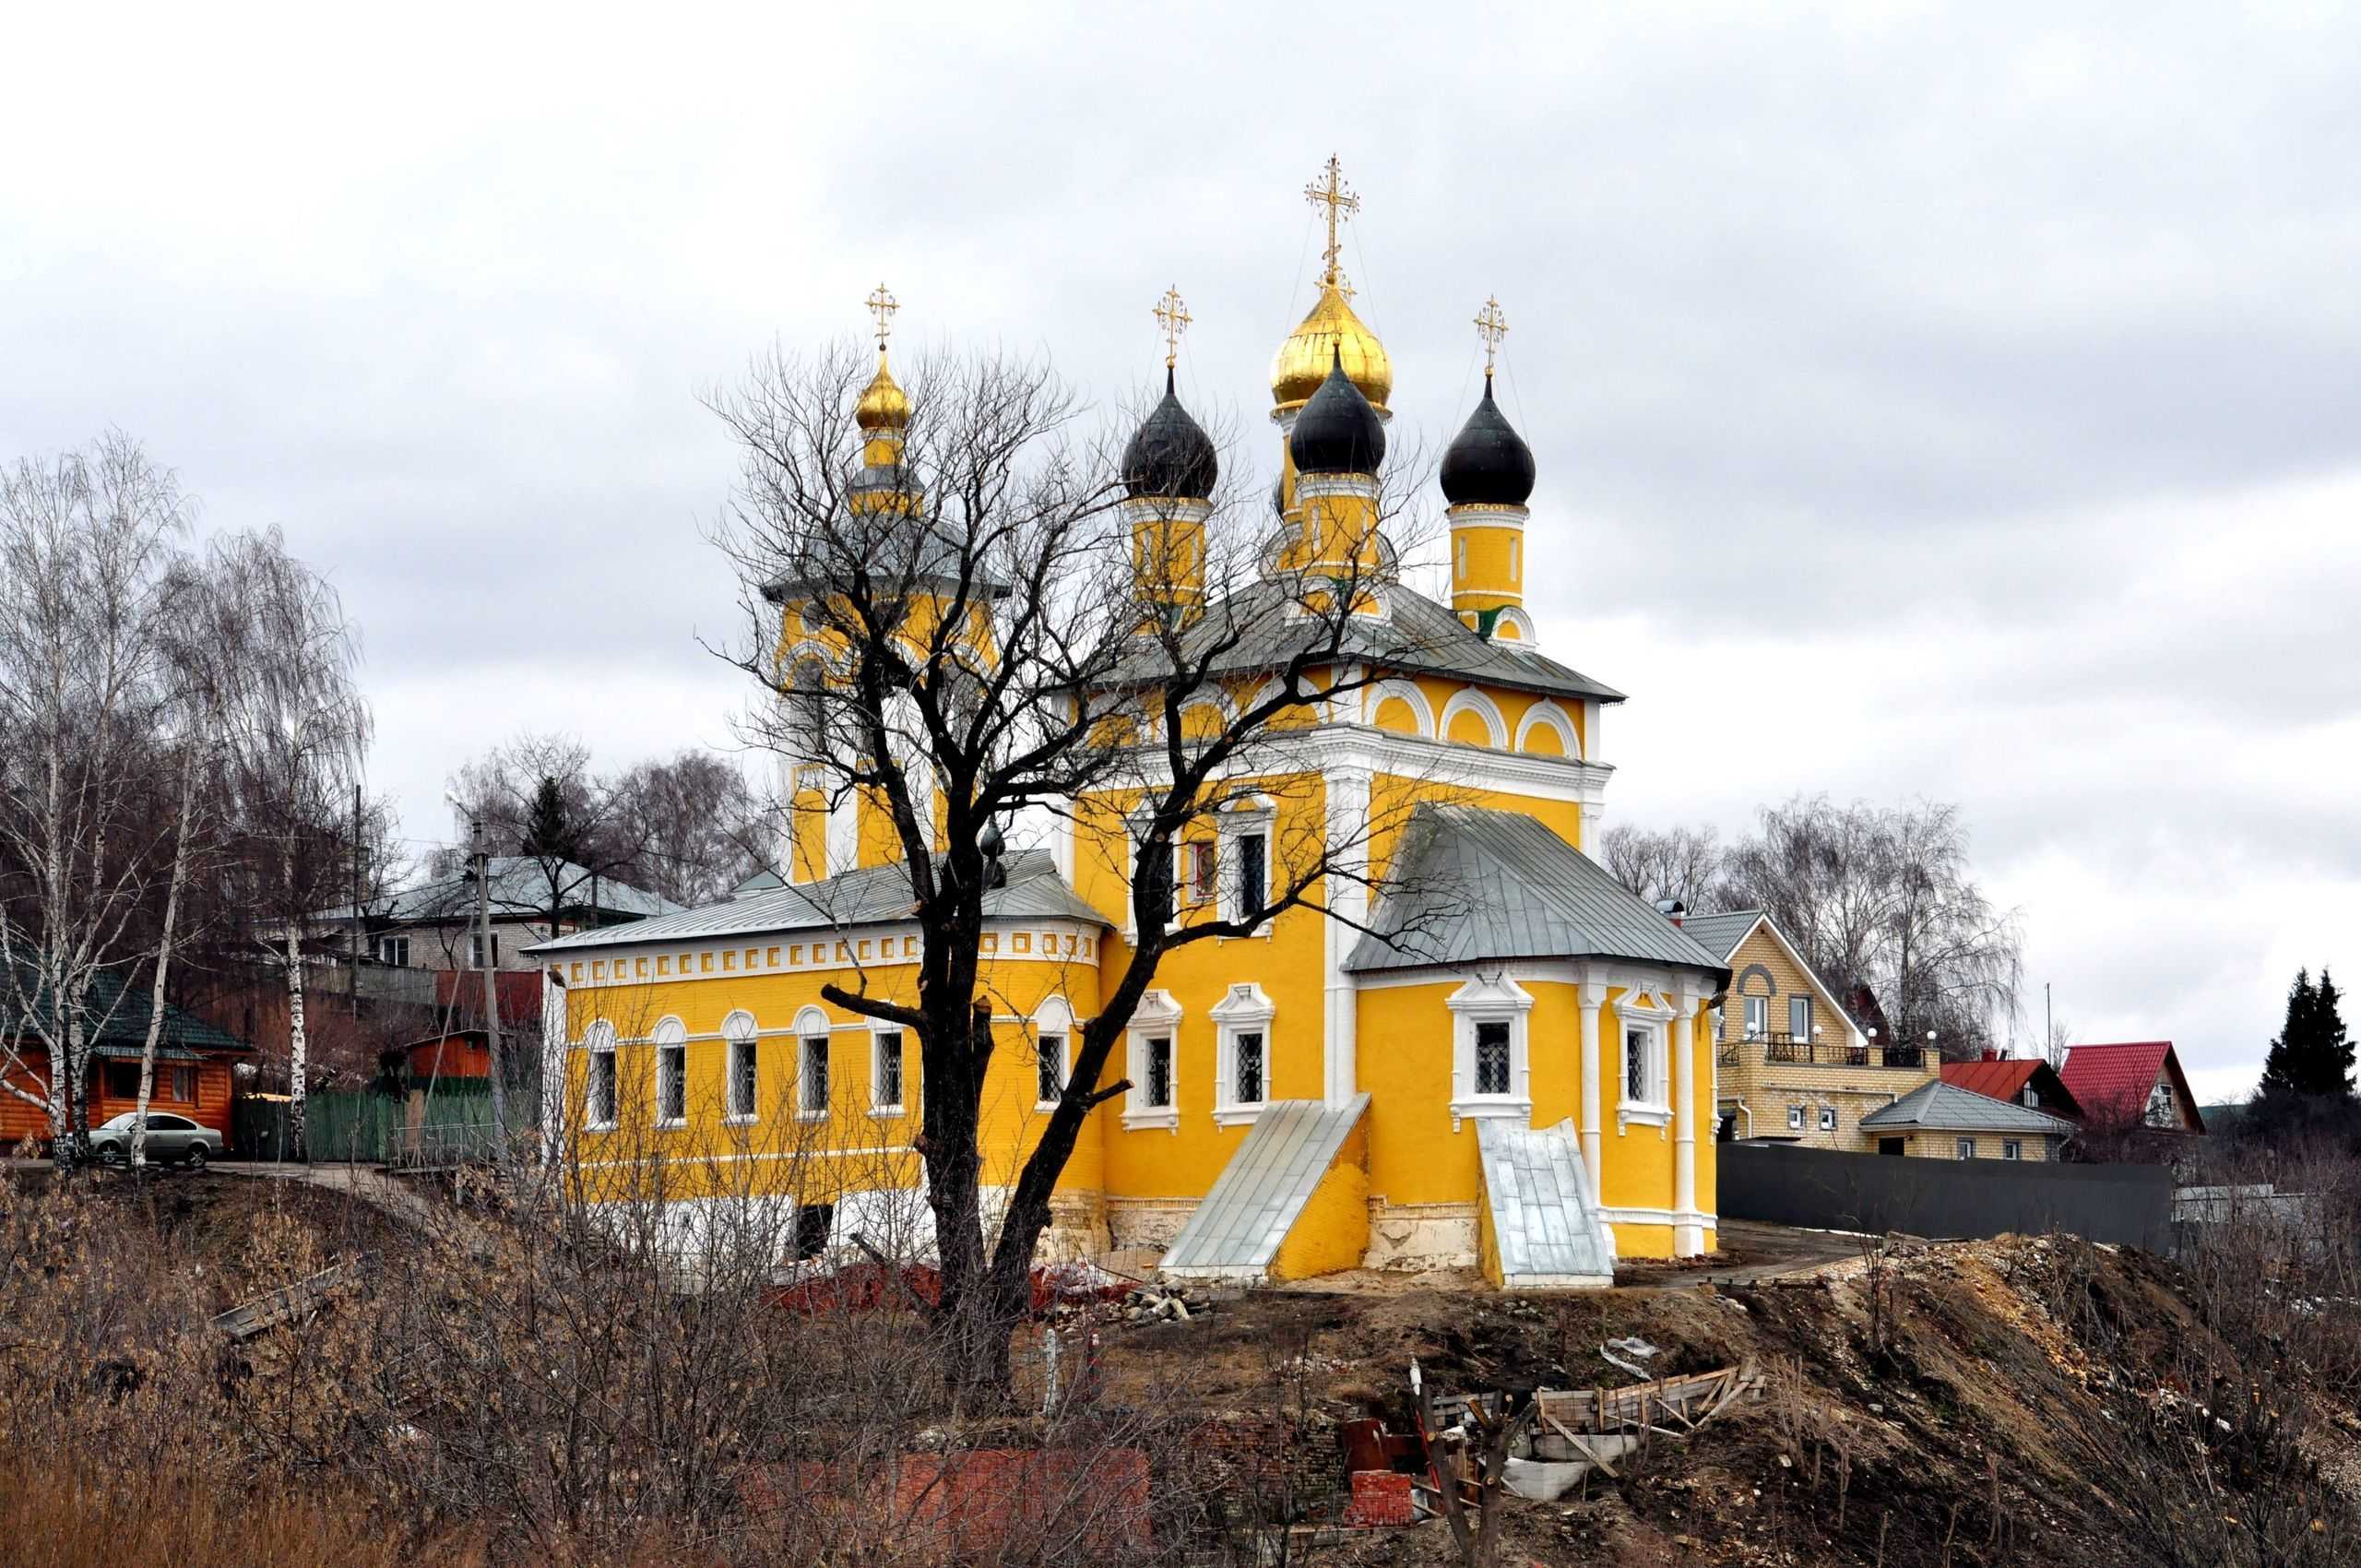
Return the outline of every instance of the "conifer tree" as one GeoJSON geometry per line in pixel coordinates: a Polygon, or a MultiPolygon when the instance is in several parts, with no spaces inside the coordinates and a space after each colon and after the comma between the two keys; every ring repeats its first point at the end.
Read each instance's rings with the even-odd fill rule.
{"type": "Polygon", "coordinates": [[[2352,1095],[2355,1051],[2340,1014],[2340,995],[2326,969],[2316,986],[2306,970],[2300,972],[2289,993],[2285,1016],[2280,1035],[2271,1043],[2258,1093],[2264,1098],[2292,1095],[2343,1098],[2352,1095]]]}

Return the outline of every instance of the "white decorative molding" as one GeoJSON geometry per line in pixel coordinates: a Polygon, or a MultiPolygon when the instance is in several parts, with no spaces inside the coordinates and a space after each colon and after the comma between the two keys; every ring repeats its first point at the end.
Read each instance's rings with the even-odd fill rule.
{"type": "Polygon", "coordinates": [[[1536,729],[1547,728],[1556,733],[1565,748],[1563,754],[1570,759],[1581,759],[1582,745],[1572,718],[1553,701],[1544,698],[1531,704],[1519,721],[1515,737],[1515,749],[1520,753],[1525,752],[1527,741],[1536,729]]]}
{"type": "Polygon", "coordinates": [[[1383,681],[1367,688],[1363,707],[1366,720],[1373,726],[1377,713],[1387,699],[1399,699],[1411,710],[1418,726],[1417,733],[1420,738],[1432,739],[1437,733],[1434,711],[1423,690],[1411,681],[1395,678],[1383,681]]]}
{"type": "Polygon", "coordinates": [[[1179,1028],[1183,1011],[1169,991],[1152,988],[1143,993],[1127,1028],[1127,1075],[1133,1087],[1126,1093],[1121,1121],[1127,1130],[1164,1129],[1177,1134],[1180,1071],[1179,1028]],[[1144,1098],[1148,1083],[1148,1040],[1160,1037],[1169,1041],[1169,1101],[1160,1107],[1145,1103],[1144,1098]]]}
{"type": "Polygon", "coordinates": [[[1489,746],[1505,752],[1509,747],[1511,734],[1505,719],[1496,703],[1481,690],[1473,686],[1462,686],[1448,699],[1438,719],[1436,733],[1439,739],[1448,743],[1455,718],[1465,713],[1474,713],[1484,722],[1489,737],[1489,746]]]}
{"type": "Polygon", "coordinates": [[[1463,1120],[1498,1118],[1529,1123],[1533,1109],[1527,1028],[1534,997],[1501,972],[1470,978],[1447,998],[1445,1004],[1453,1016],[1453,1043],[1450,1109],[1454,1132],[1460,1131],[1463,1120]],[[1506,1093],[1482,1094],[1477,1086],[1476,1051],[1478,1025],[1501,1022],[1509,1027],[1509,1087],[1506,1093]]]}
{"type": "Polygon", "coordinates": [[[1271,1078],[1276,1054],[1271,1030],[1275,1007],[1256,981],[1230,984],[1222,1000],[1207,1013],[1216,1026],[1216,1075],[1214,1099],[1216,1124],[1227,1126],[1253,1122],[1271,1097],[1271,1078]],[[1260,1099],[1250,1101],[1237,1098],[1237,1048],[1240,1034],[1259,1033],[1262,1044],[1260,1099]]]}

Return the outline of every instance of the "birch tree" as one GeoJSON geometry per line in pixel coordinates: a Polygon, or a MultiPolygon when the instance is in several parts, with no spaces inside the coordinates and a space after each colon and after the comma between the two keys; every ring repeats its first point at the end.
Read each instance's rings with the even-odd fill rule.
{"type": "Polygon", "coordinates": [[[86,448],[50,458],[22,458],[0,475],[0,983],[16,1027],[0,1032],[0,1086],[42,1107],[61,1169],[70,1171],[88,1124],[89,1048],[130,989],[107,987],[109,1016],[91,1015],[94,979],[135,958],[160,827],[143,807],[155,712],[161,700],[159,609],[178,539],[186,531],[192,508],[176,478],[122,433],[111,433],[86,448]]]}

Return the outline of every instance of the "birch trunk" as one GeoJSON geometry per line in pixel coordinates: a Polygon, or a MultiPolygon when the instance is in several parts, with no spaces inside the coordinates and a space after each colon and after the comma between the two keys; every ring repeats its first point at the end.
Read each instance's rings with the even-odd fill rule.
{"type": "Polygon", "coordinates": [[[198,748],[193,743],[184,762],[174,852],[152,981],[150,1015],[144,1039],[132,1141],[131,1166],[136,1171],[144,1168],[148,1111],[151,1099],[155,1062],[166,1007],[165,998],[169,968],[172,956],[178,909],[185,880],[189,849],[189,817],[193,807],[198,748]]]}
{"type": "Polygon", "coordinates": [[[301,963],[299,925],[290,922],[286,942],[290,1017],[290,1095],[285,1151],[299,1158],[306,1158],[305,1129],[305,1097],[307,1061],[307,1044],[304,1018],[304,992],[301,963]]]}

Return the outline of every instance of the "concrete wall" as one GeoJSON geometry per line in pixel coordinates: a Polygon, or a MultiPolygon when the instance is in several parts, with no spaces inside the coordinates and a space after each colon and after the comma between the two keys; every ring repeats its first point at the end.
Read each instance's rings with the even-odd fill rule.
{"type": "Polygon", "coordinates": [[[1891,1229],[1921,1236],[1988,1238],[2005,1233],[2037,1234],[2059,1229],[2095,1241],[2162,1249],[2168,1244],[2174,1189],[2169,1170],[2162,1167],[2065,1165],[1990,1160],[1924,1160],[1733,1143],[1721,1148],[1719,1206],[1721,1217],[1802,1227],[1880,1232],[1891,1229]]]}

